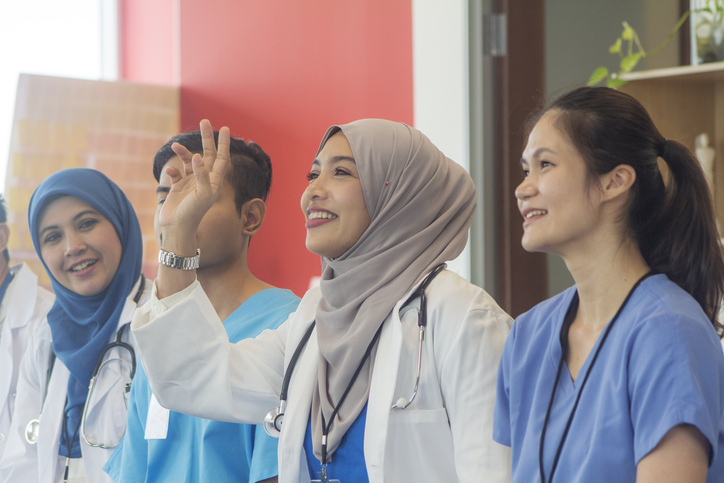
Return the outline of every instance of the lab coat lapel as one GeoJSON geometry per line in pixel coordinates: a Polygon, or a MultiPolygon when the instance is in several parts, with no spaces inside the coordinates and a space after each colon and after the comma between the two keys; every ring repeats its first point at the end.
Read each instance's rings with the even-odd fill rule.
{"type": "MultiPolygon", "coordinates": [[[[12,267],[16,272],[15,279],[5,296],[8,302],[5,320],[2,329],[2,335],[0,339],[0,365],[3,369],[0,373],[0,401],[8,401],[10,389],[13,377],[17,374],[20,361],[20,354],[13,354],[16,338],[21,336],[19,330],[25,327],[28,323],[35,307],[35,302],[37,287],[36,278],[25,265],[12,267]]],[[[9,413],[1,415],[0,416],[9,418],[9,413]]],[[[24,334],[24,337],[30,337],[32,334],[24,334]]],[[[2,406],[10,409],[7,405],[2,406]]]]}
{"type": "Polygon", "coordinates": [[[37,289],[37,278],[24,263],[11,268],[16,272],[15,279],[11,293],[10,291],[6,294],[14,303],[9,304],[5,322],[9,321],[12,329],[22,328],[26,326],[31,318],[36,305],[37,289]]]}
{"type": "Polygon", "coordinates": [[[388,422],[396,385],[402,342],[402,332],[398,303],[396,307],[384,322],[376,355],[370,389],[364,437],[364,451],[369,481],[384,481],[383,467],[388,428],[388,422]]]}
{"type": "MultiPolygon", "coordinates": [[[[316,388],[316,380],[319,357],[319,349],[317,341],[317,333],[315,328],[297,362],[292,374],[288,391],[288,402],[284,424],[284,434],[280,446],[281,459],[285,462],[279,467],[290,468],[300,468],[302,452],[298,449],[303,447],[303,442],[309,418],[313,393],[316,388]]],[[[299,481],[301,474],[295,478],[291,475],[280,475],[280,481],[299,481]]],[[[299,334],[303,334],[309,328],[308,323],[299,334]]],[[[286,348],[292,352],[296,349],[296,346],[286,348]]],[[[293,338],[299,341],[301,336],[293,338]]]]}
{"type": "Polygon", "coordinates": [[[70,373],[60,360],[56,359],[49,385],[46,401],[40,417],[40,422],[38,443],[39,483],[54,483],[61,433],[63,426],[64,409],[67,392],[67,383],[70,373]],[[46,437],[43,432],[53,432],[52,437],[46,437]]]}

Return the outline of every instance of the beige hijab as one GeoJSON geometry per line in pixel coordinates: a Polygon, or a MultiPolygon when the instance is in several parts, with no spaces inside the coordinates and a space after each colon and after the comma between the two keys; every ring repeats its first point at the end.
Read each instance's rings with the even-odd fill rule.
{"type": "MultiPolygon", "coordinates": [[[[312,433],[315,456],[321,460],[322,412],[327,423],[378,329],[400,299],[435,266],[458,256],[466,244],[468,231],[476,205],[476,191],[472,180],[464,169],[441,153],[421,132],[407,125],[385,120],[367,119],[329,128],[320,145],[320,151],[328,138],[340,130],[346,136],[355,159],[371,224],[356,243],[341,256],[333,260],[322,257],[321,299],[316,310],[317,339],[321,354],[318,367],[317,386],[312,403],[312,433]]],[[[335,418],[328,436],[327,450],[328,458],[336,449],[345,433],[361,412],[367,402],[376,349],[374,349],[335,418]]]]}

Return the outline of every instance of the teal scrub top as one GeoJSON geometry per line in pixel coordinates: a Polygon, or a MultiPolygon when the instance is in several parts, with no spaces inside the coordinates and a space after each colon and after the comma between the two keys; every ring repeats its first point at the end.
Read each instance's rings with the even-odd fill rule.
{"type": "MultiPolygon", "coordinates": [[[[231,481],[255,482],[270,478],[278,475],[277,447],[278,439],[268,436],[261,426],[247,425],[215,421],[195,417],[172,411],[169,416],[167,439],[145,440],[146,421],[152,392],[145,373],[139,361],[129,400],[126,435],[103,468],[115,482],[166,482],[211,483],[231,481]]],[[[266,329],[276,329],[297,307],[300,299],[290,291],[275,288],[261,291],[248,299],[223,322],[231,343],[255,337],[266,329]]]]}

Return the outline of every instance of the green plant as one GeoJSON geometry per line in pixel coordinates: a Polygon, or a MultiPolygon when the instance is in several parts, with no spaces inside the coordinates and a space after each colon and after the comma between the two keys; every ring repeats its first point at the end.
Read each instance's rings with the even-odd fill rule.
{"type": "Polygon", "coordinates": [[[647,52],[644,48],[635,29],[623,20],[623,31],[614,44],[609,47],[609,53],[620,56],[619,72],[611,72],[605,67],[599,67],[594,70],[587,83],[588,86],[596,85],[605,80],[607,87],[618,88],[627,82],[621,78],[621,74],[630,72],[634,69],[641,59],[653,56],[666,46],[693,12],[708,12],[716,21],[720,21],[724,15],[724,0],[706,0],[705,7],[694,10],[687,10],[679,19],[663,42],[652,50],[647,52]]]}

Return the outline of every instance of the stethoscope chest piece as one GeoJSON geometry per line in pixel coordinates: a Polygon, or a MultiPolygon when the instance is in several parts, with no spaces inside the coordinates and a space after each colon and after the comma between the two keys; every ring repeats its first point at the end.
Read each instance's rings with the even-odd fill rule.
{"type": "Polygon", "coordinates": [[[40,426],[39,419],[33,419],[26,425],[25,434],[25,438],[27,443],[32,445],[37,444],[38,440],[39,428],[40,426]]]}
{"type": "Polygon", "coordinates": [[[267,413],[264,419],[263,426],[268,435],[279,439],[284,417],[285,404],[286,400],[281,402],[280,406],[274,408],[267,413]]]}

